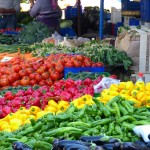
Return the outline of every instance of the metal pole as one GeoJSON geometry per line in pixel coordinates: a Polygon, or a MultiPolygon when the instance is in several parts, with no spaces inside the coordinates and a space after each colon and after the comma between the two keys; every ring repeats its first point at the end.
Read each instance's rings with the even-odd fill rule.
{"type": "Polygon", "coordinates": [[[104,17],[104,0],[101,0],[100,3],[100,15],[99,28],[99,36],[102,41],[103,38],[103,29],[104,23],[103,25],[104,17]]]}
{"type": "Polygon", "coordinates": [[[77,6],[78,10],[78,36],[81,36],[81,0],[78,0],[78,8],[77,6]]]}

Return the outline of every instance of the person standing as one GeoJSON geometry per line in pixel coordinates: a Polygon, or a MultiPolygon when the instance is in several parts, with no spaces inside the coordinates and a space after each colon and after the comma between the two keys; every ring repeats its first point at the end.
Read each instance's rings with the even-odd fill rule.
{"type": "Polygon", "coordinates": [[[54,30],[58,30],[59,28],[59,20],[61,17],[62,12],[61,11],[60,7],[58,5],[57,0],[36,0],[34,3],[34,0],[30,0],[30,6],[31,8],[30,13],[31,17],[35,17],[37,22],[38,21],[41,22],[48,26],[49,28],[53,28],[54,30]]]}
{"type": "Polygon", "coordinates": [[[20,11],[20,0],[0,0],[0,29],[12,28],[15,29],[17,24],[16,13],[19,13],[20,11]]]}

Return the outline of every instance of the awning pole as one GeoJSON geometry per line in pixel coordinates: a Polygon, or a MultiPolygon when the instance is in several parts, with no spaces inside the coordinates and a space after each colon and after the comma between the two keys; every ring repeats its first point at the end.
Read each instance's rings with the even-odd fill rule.
{"type": "Polygon", "coordinates": [[[100,3],[100,13],[99,26],[99,37],[102,41],[103,37],[103,29],[104,23],[103,25],[104,17],[104,0],[101,0],[100,3]]]}

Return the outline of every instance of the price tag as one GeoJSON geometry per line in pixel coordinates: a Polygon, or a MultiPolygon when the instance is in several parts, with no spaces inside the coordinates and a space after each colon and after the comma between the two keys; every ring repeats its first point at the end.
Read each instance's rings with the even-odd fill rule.
{"type": "Polygon", "coordinates": [[[12,59],[14,57],[9,57],[5,56],[1,61],[2,62],[6,62],[12,59]]]}

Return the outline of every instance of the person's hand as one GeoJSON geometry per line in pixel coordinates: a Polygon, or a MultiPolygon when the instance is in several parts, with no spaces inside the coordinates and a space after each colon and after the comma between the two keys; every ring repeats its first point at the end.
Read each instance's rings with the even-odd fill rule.
{"type": "Polygon", "coordinates": [[[34,4],[34,0],[30,0],[30,8],[32,8],[34,4]]]}

